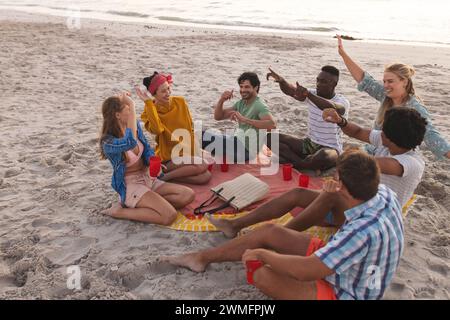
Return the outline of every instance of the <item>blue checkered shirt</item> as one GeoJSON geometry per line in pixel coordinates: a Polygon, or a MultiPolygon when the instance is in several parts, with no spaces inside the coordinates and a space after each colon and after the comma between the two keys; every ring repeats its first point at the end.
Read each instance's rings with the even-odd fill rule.
{"type": "Polygon", "coordinates": [[[372,199],[345,212],[346,222],[341,228],[330,240],[327,245],[314,253],[327,267],[336,272],[324,279],[334,286],[335,293],[338,299],[356,299],[360,300],[375,299],[381,299],[392,278],[399,264],[404,244],[402,210],[394,192],[384,185],[380,184],[378,192],[372,199]]]}

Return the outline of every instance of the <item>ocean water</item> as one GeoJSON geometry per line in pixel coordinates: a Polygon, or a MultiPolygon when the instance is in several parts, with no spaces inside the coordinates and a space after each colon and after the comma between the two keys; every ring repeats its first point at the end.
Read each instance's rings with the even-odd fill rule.
{"type": "Polygon", "coordinates": [[[291,33],[316,33],[326,35],[343,34],[367,40],[400,41],[450,45],[450,1],[446,0],[319,0],[228,0],[224,1],[212,0],[100,0],[92,1],[70,0],[0,0],[0,9],[13,9],[66,16],[74,10],[80,11],[81,17],[114,20],[182,24],[195,24],[217,27],[274,30],[291,33]]]}

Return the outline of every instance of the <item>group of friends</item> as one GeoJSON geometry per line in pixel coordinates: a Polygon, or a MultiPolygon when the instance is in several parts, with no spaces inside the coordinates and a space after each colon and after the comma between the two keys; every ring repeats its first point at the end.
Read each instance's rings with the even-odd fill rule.
{"type": "Polygon", "coordinates": [[[260,260],[263,266],[254,273],[254,285],[268,296],[279,299],[381,299],[399,264],[404,245],[402,208],[412,196],[424,173],[425,163],[417,148],[423,143],[439,159],[450,158],[450,145],[432,125],[428,111],[415,92],[412,79],[414,68],[398,63],[385,67],[382,83],[377,81],[349,57],[338,35],[338,51],[351,75],[358,82],[358,90],[366,92],[381,103],[373,128],[363,128],[348,120],[350,103],[344,96],[335,92],[339,79],[339,70],[332,66],[324,66],[317,76],[315,89],[307,89],[298,83],[292,84],[270,68],[266,78],[273,78],[283,93],[307,105],[309,113],[307,137],[302,139],[273,131],[277,125],[270,109],[259,96],[260,80],[255,73],[245,72],[238,79],[241,98],[231,106],[224,106],[233,96],[233,91],[225,91],[215,105],[214,120],[232,119],[239,124],[235,135],[227,135],[209,130],[203,131],[201,141],[195,139],[193,122],[186,99],[171,95],[172,76],[156,72],[142,81],[146,91],[136,87],[136,94],[145,104],[141,118],[147,131],[155,135],[156,149],[151,148],[137,119],[135,105],[128,92],[107,98],[102,104],[103,122],[100,140],[101,157],[111,162],[113,168],[112,187],[120,195],[120,202],[103,212],[111,217],[165,225],[173,224],[179,210],[195,200],[194,191],[183,184],[207,184],[212,176],[201,152],[219,140],[223,148],[210,150],[213,155],[225,156],[232,155],[230,161],[252,161],[265,143],[281,163],[292,163],[296,169],[323,170],[336,167],[334,178],[326,181],[321,191],[298,187],[264,204],[242,217],[230,220],[207,217],[225,236],[233,239],[220,246],[179,256],[164,257],[169,263],[201,272],[212,262],[260,260]],[[282,216],[296,207],[305,209],[286,225],[268,224],[237,238],[239,231],[246,227],[282,216]],[[302,232],[314,225],[336,226],[338,230],[327,244],[302,232]],[[160,157],[163,165],[159,177],[153,178],[148,175],[149,158],[155,154],[160,157]],[[365,150],[343,147],[341,132],[366,144],[365,150]],[[190,136],[173,140],[175,131],[183,128],[190,136]],[[280,148],[271,148],[276,134],[280,148]],[[249,147],[253,143],[249,137],[256,137],[256,150],[249,147]],[[179,154],[173,152],[180,144],[185,146],[179,154]],[[262,138],[258,132],[270,132],[262,138]]]}

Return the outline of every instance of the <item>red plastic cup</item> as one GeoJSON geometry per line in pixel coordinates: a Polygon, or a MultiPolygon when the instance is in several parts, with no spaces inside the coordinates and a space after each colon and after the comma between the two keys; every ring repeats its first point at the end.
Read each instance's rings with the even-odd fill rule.
{"type": "Polygon", "coordinates": [[[190,214],[186,214],[185,217],[190,220],[195,220],[196,218],[197,217],[193,214],[189,213],[190,214]]]}
{"type": "Polygon", "coordinates": [[[299,179],[299,186],[304,188],[308,188],[309,184],[309,176],[304,174],[300,174],[299,179]]]}
{"type": "Polygon", "coordinates": [[[208,171],[211,172],[212,172],[213,168],[213,164],[209,164],[208,167],[208,171]]]}
{"type": "Polygon", "coordinates": [[[223,163],[221,165],[221,171],[224,172],[228,172],[229,168],[229,166],[226,162],[226,157],[223,157],[223,163]]]}
{"type": "Polygon", "coordinates": [[[258,260],[248,260],[247,262],[246,260],[247,276],[247,281],[248,283],[253,285],[254,284],[253,273],[258,269],[263,266],[262,262],[258,260]]]}
{"type": "Polygon", "coordinates": [[[291,164],[283,164],[282,167],[283,173],[283,177],[284,181],[288,181],[292,180],[292,171],[293,165],[291,164]]]}
{"type": "Polygon", "coordinates": [[[149,160],[149,173],[151,177],[155,178],[159,175],[161,168],[161,161],[160,157],[156,156],[152,156],[149,160]]]}

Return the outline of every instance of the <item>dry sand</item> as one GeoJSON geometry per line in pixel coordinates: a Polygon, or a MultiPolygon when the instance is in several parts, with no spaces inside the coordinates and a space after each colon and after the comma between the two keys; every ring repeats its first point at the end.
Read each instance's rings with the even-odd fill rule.
{"type": "MultiPolygon", "coordinates": [[[[0,79],[1,105],[0,124],[2,128],[0,174],[0,299],[38,298],[43,299],[182,299],[257,299],[265,297],[245,282],[245,273],[240,263],[212,264],[205,273],[197,274],[159,262],[160,254],[177,254],[217,245],[226,241],[220,233],[183,233],[145,224],[116,220],[100,215],[99,211],[118,199],[110,186],[111,169],[108,162],[98,160],[97,145],[101,100],[121,89],[128,89],[154,70],[171,71],[175,80],[173,94],[185,96],[189,103],[193,117],[218,128],[233,127],[231,122],[216,123],[212,116],[212,106],[223,90],[237,87],[235,80],[242,71],[256,71],[263,80],[269,64],[290,80],[312,87],[320,67],[326,64],[337,65],[343,72],[338,90],[352,100],[350,119],[360,124],[370,127],[379,103],[359,92],[337,53],[334,39],[306,36],[280,35],[192,28],[82,20],[82,29],[73,31],[66,27],[64,18],[3,11],[0,15],[0,79]],[[78,264],[82,272],[82,291],[72,291],[66,288],[66,266],[78,264]]],[[[406,238],[405,252],[394,280],[384,296],[388,299],[450,299],[450,194],[450,161],[436,162],[430,151],[423,151],[427,161],[426,172],[417,190],[419,197],[405,222],[406,238]]],[[[450,68],[450,49],[389,44],[377,44],[345,41],[347,51],[376,77],[380,78],[385,64],[396,60],[411,64],[417,69],[416,88],[432,114],[434,125],[450,140],[449,80],[450,68]]],[[[305,107],[282,94],[277,85],[264,79],[260,93],[276,116],[280,130],[302,137],[305,133],[307,112],[305,107]]],[[[138,102],[138,113],[144,106],[138,102]]]]}

